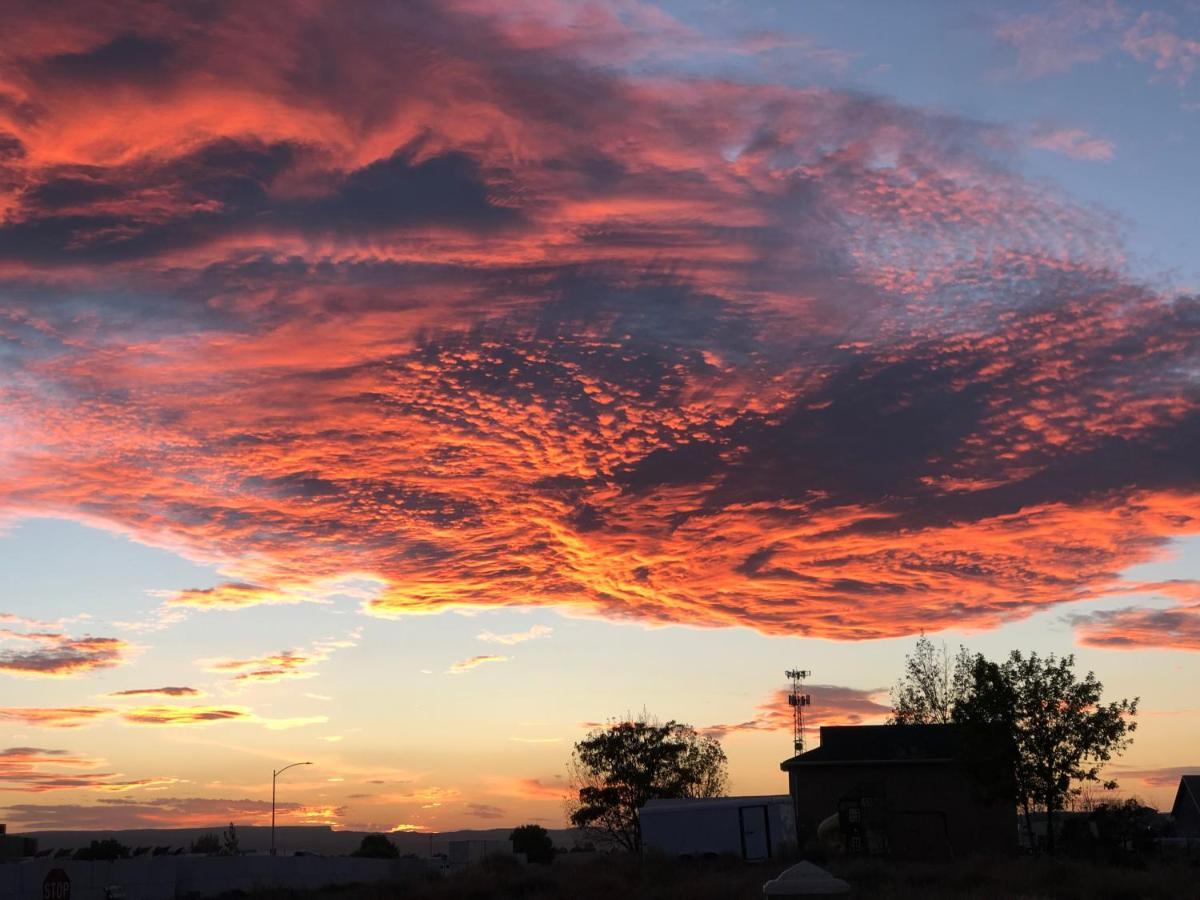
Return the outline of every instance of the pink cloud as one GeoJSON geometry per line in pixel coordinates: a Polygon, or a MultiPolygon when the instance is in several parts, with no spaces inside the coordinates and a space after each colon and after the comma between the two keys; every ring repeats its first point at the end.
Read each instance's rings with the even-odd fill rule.
{"type": "Polygon", "coordinates": [[[490,663],[498,663],[508,661],[508,657],[500,655],[476,655],[453,664],[448,671],[451,674],[463,674],[482,665],[490,663]]]}
{"type": "Polygon", "coordinates": [[[994,35],[1000,42],[1013,48],[1018,57],[1012,73],[1023,78],[1038,78],[1067,71],[1077,65],[1099,61],[1115,53],[1124,52],[1139,62],[1150,63],[1157,75],[1171,78],[1181,86],[1188,83],[1200,62],[1200,39],[1183,31],[1176,17],[1160,11],[1139,11],[1134,7],[1125,7],[1112,0],[1101,3],[1090,3],[1079,0],[1057,0],[1042,10],[1005,18],[995,28],[994,35]]]}
{"type": "Polygon", "coordinates": [[[20,723],[28,726],[60,728],[75,728],[93,723],[96,719],[108,716],[114,713],[113,708],[90,706],[79,706],[75,707],[6,707],[0,708],[0,720],[20,723]]]}
{"type": "Polygon", "coordinates": [[[1004,19],[993,32],[998,40],[1012,47],[1017,53],[1016,72],[1020,77],[1032,79],[1067,71],[1076,65],[1097,61],[1110,52],[1113,31],[1126,21],[1126,12],[1113,0],[1097,3],[1080,0],[1056,0],[1043,9],[1004,19]]]}
{"type": "Polygon", "coordinates": [[[1030,139],[1031,146],[1064,155],[1074,159],[1094,161],[1110,161],[1114,156],[1115,148],[1112,142],[1095,136],[1081,129],[1073,128],[1058,128],[1043,125],[1034,129],[1030,139]]]}
{"type": "Polygon", "coordinates": [[[1181,87],[1190,80],[1200,62],[1200,39],[1179,33],[1175,19],[1162,13],[1143,12],[1123,37],[1122,47],[1140,61],[1151,62],[1157,72],[1171,76],[1181,87]]]}
{"type": "MultiPolygon", "coordinates": [[[[804,691],[812,697],[812,704],[805,709],[804,723],[805,733],[814,732],[823,725],[879,724],[891,714],[885,689],[863,690],[834,685],[814,684],[806,687],[804,691]]],[[[742,722],[710,725],[700,730],[707,735],[721,740],[736,733],[760,731],[785,732],[793,729],[793,710],[788,701],[789,690],[780,689],[759,705],[753,717],[742,722]]]]}
{"type": "Polygon", "coordinates": [[[148,787],[156,787],[176,783],[179,779],[168,777],[159,777],[131,780],[117,780],[122,777],[112,772],[96,771],[105,761],[74,754],[64,750],[24,747],[13,747],[0,750],[0,790],[30,793],[42,793],[66,790],[97,790],[110,793],[121,793],[148,787]]]}

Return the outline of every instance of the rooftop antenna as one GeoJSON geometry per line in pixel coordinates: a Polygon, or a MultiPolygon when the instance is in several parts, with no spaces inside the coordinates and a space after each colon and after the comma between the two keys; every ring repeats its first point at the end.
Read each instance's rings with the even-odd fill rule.
{"type": "Polygon", "coordinates": [[[812,674],[809,670],[792,669],[786,671],[785,675],[791,681],[791,688],[788,697],[789,704],[793,709],[793,742],[795,755],[801,755],[804,751],[803,708],[810,705],[811,701],[810,695],[803,693],[803,681],[812,674]]]}

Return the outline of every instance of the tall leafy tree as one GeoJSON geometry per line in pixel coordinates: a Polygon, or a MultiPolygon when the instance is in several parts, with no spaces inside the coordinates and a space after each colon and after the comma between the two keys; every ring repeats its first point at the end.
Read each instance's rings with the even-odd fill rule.
{"type": "Polygon", "coordinates": [[[945,643],[938,648],[924,635],[920,636],[912,654],[906,655],[904,676],[894,686],[891,693],[893,712],[891,721],[895,724],[946,724],[952,722],[954,707],[968,696],[972,688],[974,657],[965,647],[960,646],[958,652],[952,655],[945,643]]]}
{"type": "Polygon", "coordinates": [[[651,799],[724,796],[727,788],[727,759],[718,741],[697,733],[691,726],[671,721],[662,724],[643,715],[636,720],[614,723],[592,732],[575,745],[571,763],[572,784],[578,798],[568,803],[571,823],[601,839],[606,839],[631,852],[641,852],[641,832],[637,810],[651,799]]]}
{"type": "Polygon", "coordinates": [[[1041,656],[1013,651],[1001,665],[977,656],[972,669],[972,691],[955,707],[954,720],[963,726],[967,760],[986,765],[1011,790],[1023,812],[1032,843],[1031,809],[1043,808],[1047,816],[1047,851],[1054,853],[1054,814],[1088,782],[1098,781],[1104,765],[1127,748],[1136,729],[1137,698],[1103,703],[1103,686],[1090,671],[1081,680],[1074,671],[1074,657],[1041,656]]]}

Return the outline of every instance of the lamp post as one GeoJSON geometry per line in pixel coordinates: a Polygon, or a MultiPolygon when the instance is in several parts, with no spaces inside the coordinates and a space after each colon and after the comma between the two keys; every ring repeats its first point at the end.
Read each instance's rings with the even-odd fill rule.
{"type": "Polygon", "coordinates": [[[275,835],[276,801],[276,780],[278,776],[288,769],[296,766],[307,765],[312,765],[312,762],[299,762],[288,765],[278,770],[273,770],[272,777],[271,829],[270,856],[276,856],[275,835]]]}

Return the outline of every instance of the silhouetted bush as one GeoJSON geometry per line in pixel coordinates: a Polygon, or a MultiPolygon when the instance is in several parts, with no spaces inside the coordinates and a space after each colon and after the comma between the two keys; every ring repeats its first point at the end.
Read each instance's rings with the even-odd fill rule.
{"type": "Polygon", "coordinates": [[[221,841],[217,834],[210,832],[199,837],[193,842],[190,848],[190,852],[194,854],[201,854],[214,855],[220,853],[221,849],[221,841]]]}
{"type": "Polygon", "coordinates": [[[87,848],[81,848],[75,852],[74,858],[79,860],[100,861],[108,861],[130,857],[130,849],[115,839],[110,838],[98,841],[94,839],[87,848]]]}
{"type": "Polygon", "coordinates": [[[351,855],[355,857],[381,859],[399,859],[399,849],[382,833],[374,833],[364,836],[358,849],[354,851],[351,855]]]}
{"type": "Polygon", "coordinates": [[[553,843],[548,831],[541,826],[534,824],[527,824],[514,829],[510,835],[514,852],[524,853],[528,862],[538,864],[548,864],[553,861],[555,850],[553,843]]]}

